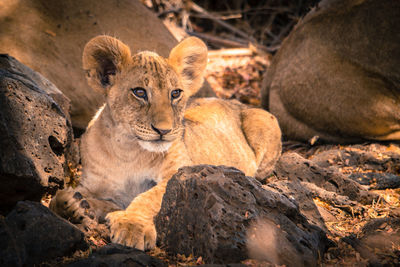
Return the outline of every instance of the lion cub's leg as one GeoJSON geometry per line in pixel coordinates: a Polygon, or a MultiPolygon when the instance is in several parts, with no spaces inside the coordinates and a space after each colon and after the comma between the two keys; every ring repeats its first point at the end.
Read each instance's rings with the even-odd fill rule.
{"type": "Polygon", "coordinates": [[[157,236],[155,226],[153,221],[154,217],[159,211],[161,207],[162,198],[165,192],[168,179],[165,179],[149,190],[137,196],[131,203],[126,210],[117,211],[109,213],[106,218],[108,220],[111,234],[111,240],[113,243],[117,243],[142,250],[146,250],[154,248],[156,244],[156,238],[157,236]]]}
{"type": "Polygon", "coordinates": [[[281,153],[282,144],[281,143],[281,132],[276,118],[271,114],[264,110],[256,108],[250,108],[241,111],[242,128],[248,143],[255,153],[256,159],[256,163],[258,167],[255,176],[258,179],[263,179],[270,174],[281,153]]]}
{"type": "Polygon", "coordinates": [[[57,192],[56,196],[52,200],[50,204],[50,209],[59,215],[69,220],[74,223],[78,223],[82,224],[86,227],[92,227],[99,223],[105,222],[105,217],[107,213],[120,209],[117,205],[109,201],[99,199],[92,195],[82,187],[78,186],[76,189],[68,188],[57,192]]]}
{"type": "Polygon", "coordinates": [[[160,171],[160,176],[162,179],[157,185],[135,197],[128,207],[124,210],[109,213],[106,218],[109,222],[112,242],[136,248],[141,250],[145,250],[154,248],[156,244],[156,239],[157,235],[154,223],[154,218],[159,212],[168,181],[177,171],[180,167],[192,164],[188,156],[183,143],[180,141],[171,146],[166,155],[160,171]]]}

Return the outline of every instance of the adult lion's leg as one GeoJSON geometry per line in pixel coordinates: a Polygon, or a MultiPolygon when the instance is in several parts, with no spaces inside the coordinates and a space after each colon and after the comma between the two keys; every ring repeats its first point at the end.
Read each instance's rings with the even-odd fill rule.
{"type": "Polygon", "coordinates": [[[255,176],[258,179],[263,179],[271,173],[281,153],[282,146],[281,141],[281,132],[276,118],[271,114],[264,110],[256,108],[250,108],[241,111],[242,128],[248,143],[255,153],[257,166],[258,166],[255,176]]]}

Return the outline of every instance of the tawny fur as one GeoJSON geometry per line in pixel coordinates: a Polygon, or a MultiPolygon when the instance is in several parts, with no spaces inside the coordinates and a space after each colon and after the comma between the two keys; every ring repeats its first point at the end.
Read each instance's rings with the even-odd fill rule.
{"type": "MultiPolygon", "coordinates": [[[[83,58],[83,65],[88,77],[89,84],[95,88],[105,90],[107,97],[106,103],[95,116],[81,140],[81,149],[83,173],[79,190],[87,196],[111,202],[124,210],[107,213],[111,232],[112,241],[141,249],[155,247],[156,235],[153,218],[159,211],[167,182],[180,167],[189,165],[206,164],[233,166],[244,171],[247,175],[263,178],[270,173],[281,152],[281,133],[276,119],[266,111],[248,107],[236,101],[228,101],[212,98],[187,101],[201,87],[207,60],[207,48],[201,40],[193,37],[185,39],[172,50],[168,59],[163,58],[152,52],[142,52],[131,56],[129,48],[116,39],[106,36],[100,36],[91,40],[85,47],[83,58]],[[140,98],[133,93],[132,88],[144,88],[147,93],[147,99],[140,98]],[[171,96],[171,91],[181,89],[181,95],[174,100],[171,96]],[[154,129],[161,129],[169,132],[162,136],[154,129]],[[152,181],[158,184],[150,189],[152,181]]],[[[57,202],[70,201],[71,195],[59,193],[54,201],[53,207],[57,207],[57,202]]]]}
{"type": "Polygon", "coordinates": [[[278,118],[283,133],[286,138],[304,141],[312,140],[317,135],[321,141],[335,143],[345,143],[362,142],[366,140],[400,141],[400,36],[398,28],[400,21],[400,1],[324,0],[303,19],[298,24],[286,39],[272,61],[266,73],[262,88],[262,105],[278,118]]]}

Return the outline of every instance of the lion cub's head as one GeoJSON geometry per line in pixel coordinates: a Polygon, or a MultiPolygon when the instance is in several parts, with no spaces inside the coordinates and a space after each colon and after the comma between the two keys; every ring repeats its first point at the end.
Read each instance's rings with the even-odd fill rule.
{"type": "Polygon", "coordinates": [[[166,151],[174,140],[181,136],[183,128],[182,122],[184,110],[189,97],[198,91],[203,82],[203,74],[207,61],[207,47],[200,39],[193,37],[187,38],[176,46],[171,52],[168,58],[164,58],[152,52],[147,51],[138,53],[132,56],[129,48],[119,40],[108,36],[98,36],[89,41],[85,47],[83,55],[83,67],[87,74],[88,82],[91,87],[102,90],[107,96],[106,102],[110,112],[113,122],[125,131],[128,138],[136,139],[144,149],[155,152],[166,151]]]}

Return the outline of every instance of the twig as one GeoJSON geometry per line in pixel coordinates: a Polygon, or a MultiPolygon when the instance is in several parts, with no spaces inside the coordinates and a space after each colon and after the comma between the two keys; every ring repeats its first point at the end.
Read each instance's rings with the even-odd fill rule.
{"type": "MultiPolygon", "coordinates": [[[[221,15],[215,18],[217,18],[223,20],[238,19],[242,18],[242,15],[240,14],[232,14],[230,15],[221,15]]],[[[199,18],[209,18],[209,16],[199,13],[201,14],[191,14],[192,17],[199,18]]]]}
{"type": "Polygon", "coordinates": [[[198,37],[204,40],[217,46],[223,47],[240,48],[247,48],[253,46],[257,52],[258,53],[269,53],[277,50],[277,48],[275,47],[268,47],[258,44],[254,44],[247,42],[247,40],[236,38],[233,40],[221,38],[213,35],[204,33],[192,32],[186,31],[189,35],[198,37]]]}
{"type": "Polygon", "coordinates": [[[231,47],[240,47],[244,48],[248,47],[248,44],[230,40],[225,39],[208,34],[202,33],[192,32],[188,32],[190,35],[198,37],[206,41],[214,44],[218,46],[231,47]]]}
{"type": "Polygon", "coordinates": [[[182,8],[174,8],[176,9],[172,9],[166,10],[162,12],[158,13],[158,15],[156,15],[160,18],[163,18],[167,16],[167,15],[172,13],[176,15],[180,13],[182,10],[182,8]]]}
{"type": "Polygon", "coordinates": [[[158,13],[159,11],[159,7],[158,3],[154,0],[151,0],[152,5],[155,13],[158,13]]]}
{"type": "Polygon", "coordinates": [[[280,32],[278,36],[278,38],[282,40],[294,26],[295,22],[295,20],[294,22],[293,20],[289,22],[280,32]]]}
{"type": "Polygon", "coordinates": [[[355,214],[353,213],[360,214],[362,211],[362,207],[358,202],[350,200],[348,196],[338,195],[338,194],[334,192],[328,191],[312,183],[306,182],[301,182],[301,185],[309,190],[313,196],[313,197],[317,197],[333,206],[341,209],[351,214],[355,214]]]}
{"type": "Polygon", "coordinates": [[[257,43],[255,39],[251,36],[248,35],[244,32],[221,20],[219,19],[218,18],[191,1],[189,7],[196,12],[203,14],[205,17],[214,21],[218,24],[226,28],[244,38],[254,43],[257,43]]]}
{"type": "Polygon", "coordinates": [[[277,6],[278,7],[265,6],[263,7],[250,8],[240,9],[236,9],[225,11],[214,11],[213,14],[217,14],[220,16],[228,15],[234,13],[257,13],[268,14],[272,12],[284,13],[291,12],[291,9],[287,7],[277,6]],[[266,12],[261,12],[264,11],[266,12]]]}

